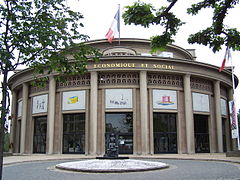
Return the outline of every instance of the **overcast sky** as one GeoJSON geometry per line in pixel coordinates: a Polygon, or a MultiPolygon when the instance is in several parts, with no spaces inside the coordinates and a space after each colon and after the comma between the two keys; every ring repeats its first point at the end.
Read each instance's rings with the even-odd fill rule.
{"type": "MultiPolygon", "coordinates": [[[[111,24],[115,14],[118,8],[118,4],[120,4],[121,15],[122,14],[126,5],[132,5],[135,0],[69,0],[65,1],[73,10],[81,12],[85,18],[82,21],[85,27],[81,29],[81,32],[90,36],[90,40],[100,39],[104,39],[107,32],[111,24]]],[[[199,15],[195,16],[188,15],[185,10],[190,6],[192,2],[198,2],[198,0],[193,1],[191,0],[179,0],[175,6],[172,10],[181,20],[187,23],[181,27],[179,32],[176,37],[175,43],[174,44],[187,49],[196,49],[197,62],[198,61],[211,64],[218,66],[221,66],[222,61],[224,57],[225,52],[225,48],[219,52],[215,54],[207,47],[198,45],[191,45],[187,43],[187,37],[191,34],[197,32],[202,29],[211,25],[212,12],[208,9],[202,11],[199,15]]],[[[161,26],[150,26],[150,28],[144,28],[139,26],[129,25],[124,25],[123,19],[121,17],[121,38],[143,38],[148,39],[152,36],[160,33],[162,29],[161,26]]],[[[240,22],[238,18],[240,10],[240,5],[238,5],[237,8],[233,9],[229,12],[228,16],[225,21],[228,26],[237,28],[240,32],[240,22]]],[[[240,79],[240,52],[232,52],[233,65],[235,66],[235,73],[240,79]]],[[[240,84],[236,90],[235,89],[235,94],[239,94],[236,98],[237,109],[240,109],[240,84]]],[[[160,2],[164,2],[164,0],[147,0],[143,1],[153,4],[157,8],[161,6],[160,2]]]]}

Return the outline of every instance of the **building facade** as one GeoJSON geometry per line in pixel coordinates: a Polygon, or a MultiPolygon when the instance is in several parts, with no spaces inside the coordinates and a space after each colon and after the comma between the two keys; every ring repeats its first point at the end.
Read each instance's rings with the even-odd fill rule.
{"type": "Polygon", "coordinates": [[[168,45],[165,51],[150,54],[150,41],[141,39],[122,39],[119,46],[117,41],[110,44],[105,40],[90,41],[86,43],[97,48],[104,54],[99,63],[89,61],[87,71],[84,75],[68,76],[64,77],[66,81],[56,81],[57,74],[46,75],[49,80],[45,87],[40,88],[30,85],[34,79],[31,69],[26,69],[15,74],[10,78],[9,82],[12,93],[12,115],[11,134],[12,152],[25,154],[39,153],[54,154],[69,153],[97,155],[101,155],[105,153],[110,134],[114,134],[117,139],[120,154],[132,154],[141,155],[165,153],[204,153],[225,152],[233,149],[230,126],[228,103],[232,98],[233,93],[231,72],[227,70],[219,73],[218,67],[209,64],[196,62],[194,50],[187,50],[174,45],[168,45]]]}

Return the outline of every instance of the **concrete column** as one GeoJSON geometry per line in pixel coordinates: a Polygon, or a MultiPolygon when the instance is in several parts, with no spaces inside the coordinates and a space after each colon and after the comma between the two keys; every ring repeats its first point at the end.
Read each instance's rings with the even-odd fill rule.
{"type": "Polygon", "coordinates": [[[220,98],[220,81],[216,80],[218,81],[214,81],[214,95],[215,111],[216,122],[217,132],[217,140],[218,148],[218,152],[223,152],[223,143],[222,126],[221,110],[220,103],[221,105],[220,98]]]}
{"type": "Polygon", "coordinates": [[[49,81],[48,105],[48,116],[47,127],[48,145],[48,149],[47,153],[49,154],[53,154],[54,140],[54,130],[55,112],[55,106],[56,88],[56,81],[54,77],[52,76],[50,76],[49,81]]]}
{"type": "Polygon", "coordinates": [[[90,131],[89,136],[90,136],[89,141],[90,146],[89,149],[89,153],[92,155],[96,155],[97,151],[97,113],[98,95],[98,76],[97,72],[91,72],[91,81],[90,98],[90,119],[89,128],[90,126],[89,133],[90,131]]]}
{"type": "Polygon", "coordinates": [[[184,93],[185,107],[185,111],[186,127],[186,131],[187,149],[187,153],[192,154],[190,153],[195,153],[194,132],[194,122],[193,115],[192,102],[192,98],[190,82],[190,75],[186,74],[185,76],[184,74],[184,93]]]}
{"type": "Polygon", "coordinates": [[[21,129],[20,146],[20,154],[21,154],[25,153],[25,148],[26,132],[26,127],[27,115],[28,99],[28,94],[29,88],[28,90],[28,85],[27,83],[23,83],[22,98],[22,112],[21,125],[21,129]]]}
{"type": "Polygon", "coordinates": [[[10,136],[10,151],[11,153],[15,152],[15,143],[16,133],[17,117],[17,94],[14,89],[12,92],[12,97],[11,110],[11,114],[12,120],[11,118],[10,133],[11,131],[10,136]]]}
{"type": "Polygon", "coordinates": [[[141,150],[142,154],[149,154],[149,135],[148,114],[148,99],[147,94],[148,96],[147,89],[147,72],[145,71],[140,71],[140,102],[141,106],[140,106],[141,124],[141,150]]]}

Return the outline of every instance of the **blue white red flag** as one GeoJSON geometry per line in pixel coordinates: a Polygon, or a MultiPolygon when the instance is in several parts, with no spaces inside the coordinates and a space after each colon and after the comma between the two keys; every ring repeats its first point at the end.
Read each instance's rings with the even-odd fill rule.
{"type": "Polygon", "coordinates": [[[219,72],[223,71],[225,67],[227,62],[231,55],[230,53],[230,49],[227,47],[224,58],[222,62],[222,64],[220,68],[219,67],[219,72]]]}
{"type": "Polygon", "coordinates": [[[112,41],[117,33],[120,33],[120,10],[118,9],[117,13],[115,15],[112,23],[111,26],[108,31],[106,35],[104,36],[108,39],[109,43],[112,43],[112,41]]]}

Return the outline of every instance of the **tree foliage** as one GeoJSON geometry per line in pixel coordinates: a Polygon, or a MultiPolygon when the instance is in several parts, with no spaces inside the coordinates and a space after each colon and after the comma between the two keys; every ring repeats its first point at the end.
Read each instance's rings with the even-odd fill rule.
{"type": "MultiPolygon", "coordinates": [[[[211,26],[196,33],[189,36],[188,41],[191,44],[195,43],[207,46],[211,48],[214,53],[218,51],[223,47],[221,46],[226,46],[234,50],[240,50],[240,32],[235,28],[230,28],[226,26],[224,20],[227,15],[229,10],[235,7],[239,2],[239,0],[203,0],[189,7],[186,12],[191,15],[196,15],[202,10],[206,8],[214,9],[213,10],[212,22],[211,26]]],[[[169,6],[165,7],[163,6],[158,9],[154,8],[151,4],[142,2],[139,1],[130,6],[125,6],[126,10],[123,15],[123,17],[125,24],[131,24],[140,25],[144,27],[149,27],[150,23],[151,24],[159,25],[165,28],[161,35],[154,36],[151,38],[152,46],[153,50],[165,48],[168,43],[174,42],[174,37],[179,29],[183,22],[175,16],[171,10],[173,6],[178,6],[178,0],[166,0],[169,2],[169,6]]]]}
{"type": "Polygon", "coordinates": [[[97,50],[85,45],[84,43],[89,37],[80,33],[80,29],[84,25],[79,21],[84,17],[81,13],[72,11],[66,4],[65,0],[4,0],[0,2],[0,74],[4,77],[1,83],[2,97],[2,102],[0,106],[1,112],[0,153],[0,166],[1,164],[0,175],[2,174],[2,150],[4,131],[4,124],[6,120],[6,116],[9,110],[8,95],[8,78],[9,72],[16,70],[20,65],[26,65],[35,68],[38,73],[48,73],[55,72],[69,74],[83,73],[85,71],[85,67],[89,58],[97,60],[100,55],[97,50]],[[65,55],[71,55],[72,59],[74,59],[74,63],[65,55]]]}

